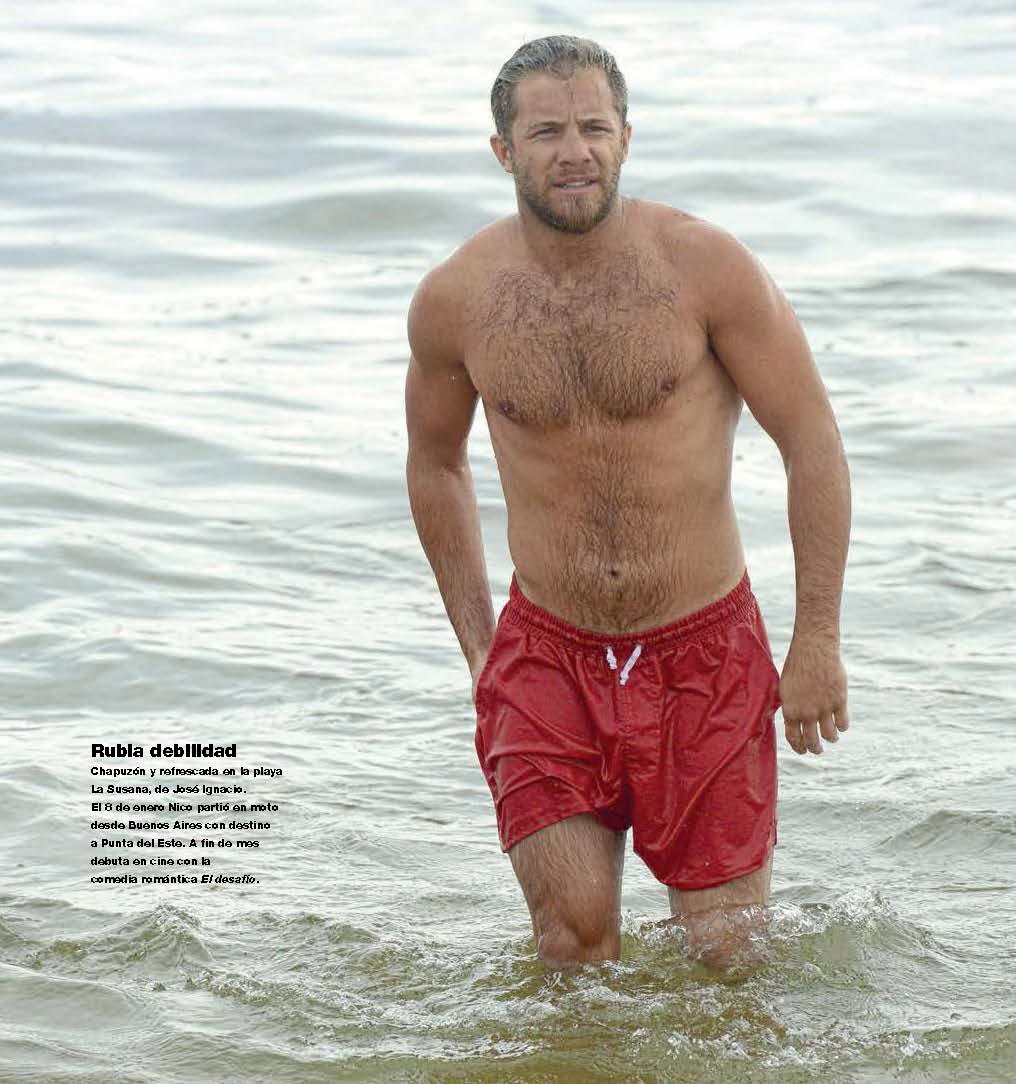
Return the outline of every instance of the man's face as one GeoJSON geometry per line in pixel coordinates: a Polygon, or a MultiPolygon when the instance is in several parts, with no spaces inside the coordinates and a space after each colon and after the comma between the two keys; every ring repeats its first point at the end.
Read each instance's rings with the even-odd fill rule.
{"type": "Polygon", "coordinates": [[[527,76],[515,86],[516,117],[512,125],[510,146],[498,136],[491,137],[492,147],[503,167],[513,174],[519,199],[543,223],[562,232],[584,234],[604,219],[615,203],[621,166],[627,155],[631,129],[620,122],[605,74],[600,69],[577,69],[568,80],[542,73],[527,76]]]}

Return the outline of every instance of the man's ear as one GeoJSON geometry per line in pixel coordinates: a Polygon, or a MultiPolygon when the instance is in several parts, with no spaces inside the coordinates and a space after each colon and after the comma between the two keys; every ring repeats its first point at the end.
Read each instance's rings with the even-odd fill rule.
{"type": "Polygon", "coordinates": [[[490,146],[501,167],[509,174],[513,173],[511,146],[498,134],[496,133],[490,137],[490,146]]]}
{"type": "Polygon", "coordinates": [[[632,131],[630,123],[625,123],[622,134],[623,146],[623,150],[622,163],[627,160],[632,131]]]}

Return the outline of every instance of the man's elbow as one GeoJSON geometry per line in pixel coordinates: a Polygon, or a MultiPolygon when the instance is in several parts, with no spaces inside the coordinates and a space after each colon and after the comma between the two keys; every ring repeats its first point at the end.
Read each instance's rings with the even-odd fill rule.
{"type": "Polygon", "coordinates": [[[460,478],[469,473],[468,457],[464,449],[422,447],[411,442],[407,453],[406,468],[407,481],[411,487],[415,483],[423,483],[438,478],[460,478]]]}
{"type": "Polygon", "coordinates": [[[776,442],[788,474],[796,467],[806,467],[821,464],[827,469],[840,469],[847,472],[847,462],[845,450],[840,432],[832,412],[828,411],[799,420],[775,437],[776,442]]]}

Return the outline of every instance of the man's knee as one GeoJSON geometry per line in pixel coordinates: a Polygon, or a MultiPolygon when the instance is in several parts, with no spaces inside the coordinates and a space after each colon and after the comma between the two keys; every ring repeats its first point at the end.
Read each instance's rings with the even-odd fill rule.
{"type": "Polygon", "coordinates": [[[620,954],[620,936],[615,914],[592,917],[574,917],[550,916],[538,922],[536,939],[538,955],[548,967],[566,967],[588,962],[610,959],[618,959],[620,954]]]}
{"type": "Polygon", "coordinates": [[[702,913],[686,920],[687,941],[690,955],[716,971],[726,971],[732,968],[754,966],[764,961],[766,952],[764,935],[768,926],[768,915],[763,907],[754,906],[733,910],[719,910],[702,913]]]}

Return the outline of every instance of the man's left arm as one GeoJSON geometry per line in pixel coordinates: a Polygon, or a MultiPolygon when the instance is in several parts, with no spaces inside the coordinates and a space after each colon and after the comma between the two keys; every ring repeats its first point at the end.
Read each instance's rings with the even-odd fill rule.
{"type": "Polygon", "coordinates": [[[711,347],[759,423],[775,441],[783,457],[788,483],[788,513],[796,570],[796,608],[793,638],[783,667],[780,689],[788,743],[799,753],[823,751],[820,737],[833,742],[848,726],[847,681],[840,657],[840,608],[849,537],[851,506],[849,473],[840,434],[825,389],[796,314],[768,274],[746,248],[724,232],[703,226],[701,240],[704,272],[701,281],[706,325],[711,347]]]}

